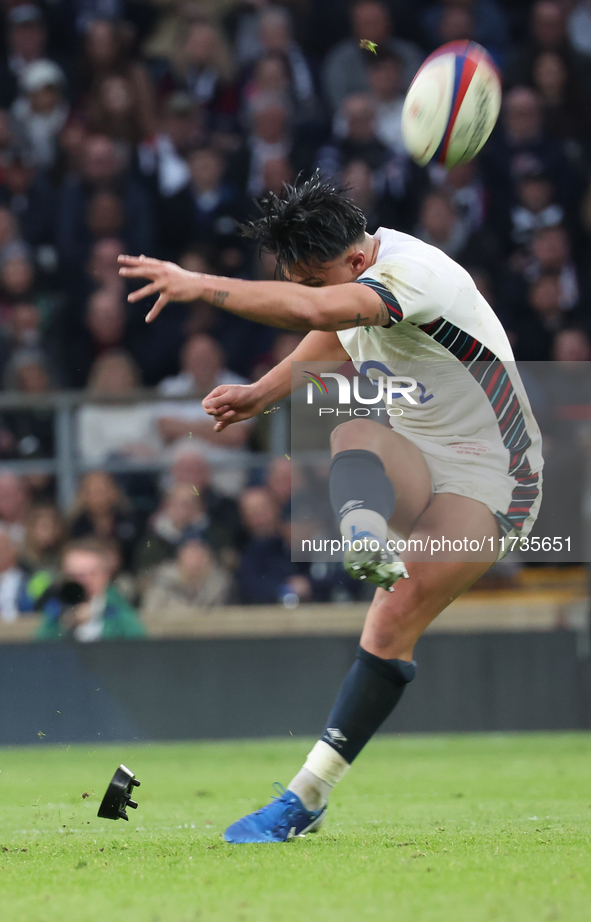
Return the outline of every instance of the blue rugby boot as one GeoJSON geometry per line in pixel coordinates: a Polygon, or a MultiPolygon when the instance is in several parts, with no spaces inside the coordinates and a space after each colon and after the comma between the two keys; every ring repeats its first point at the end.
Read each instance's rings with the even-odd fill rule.
{"type": "Polygon", "coordinates": [[[296,795],[276,782],[273,786],[277,793],[270,803],[230,825],[224,833],[224,840],[230,843],[259,843],[282,842],[316,831],[323,821],[326,813],[326,806],[318,811],[308,811],[296,795]]]}

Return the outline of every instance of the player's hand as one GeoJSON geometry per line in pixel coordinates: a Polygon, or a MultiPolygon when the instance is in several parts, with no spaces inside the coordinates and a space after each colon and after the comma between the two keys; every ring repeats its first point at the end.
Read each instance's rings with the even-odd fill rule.
{"type": "Polygon", "coordinates": [[[251,385],[222,385],[217,387],[203,399],[202,404],[207,413],[216,419],[214,430],[220,432],[233,423],[252,418],[263,410],[268,401],[259,392],[255,383],[251,385]]]}
{"type": "Polygon", "coordinates": [[[153,294],[159,294],[158,299],[145,318],[147,322],[152,322],[158,315],[169,301],[192,301],[198,298],[201,293],[199,284],[200,274],[187,271],[176,264],[142,256],[137,257],[124,255],[119,255],[118,260],[120,265],[119,274],[127,278],[149,279],[149,284],[129,294],[128,301],[133,303],[153,294]]]}

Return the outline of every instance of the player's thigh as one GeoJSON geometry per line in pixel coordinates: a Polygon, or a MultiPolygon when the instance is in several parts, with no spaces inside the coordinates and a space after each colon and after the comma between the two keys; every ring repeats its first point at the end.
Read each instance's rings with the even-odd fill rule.
{"type": "Polygon", "coordinates": [[[437,494],[414,528],[410,538],[423,542],[423,551],[415,550],[403,554],[410,579],[397,581],[394,592],[377,589],[367,616],[361,641],[364,648],[381,657],[410,659],[416,642],[429,624],[455,599],[488,570],[493,561],[490,552],[486,554],[461,550],[452,555],[431,555],[425,553],[426,540],[438,536],[454,541],[477,541],[490,549],[490,538],[494,548],[498,548],[498,530],[496,520],[488,508],[478,501],[452,494],[437,494]]]}
{"type": "Polygon", "coordinates": [[[485,504],[475,499],[452,493],[437,493],[415,524],[405,550],[400,555],[407,563],[412,561],[461,562],[485,562],[489,566],[497,560],[499,549],[499,533],[497,519],[485,504]]]}
{"type": "Polygon", "coordinates": [[[396,495],[396,507],[389,524],[395,532],[405,538],[409,537],[415,524],[432,499],[432,484],[430,472],[420,450],[411,442],[387,426],[365,419],[355,419],[337,426],[331,436],[331,450],[333,456],[339,452],[354,449],[363,449],[377,454],[383,462],[386,473],[393,485],[396,495]]]}

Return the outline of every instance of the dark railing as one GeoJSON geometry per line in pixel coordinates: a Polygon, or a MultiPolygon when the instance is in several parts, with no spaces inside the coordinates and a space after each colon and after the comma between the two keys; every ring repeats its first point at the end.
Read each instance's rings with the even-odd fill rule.
{"type": "MultiPolygon", "coordinates": [[[[86,391],[58,391],[45,395],[29,395],[16,392],[0,392],[0,411],[45,410],[54,412],[54,457],[43,459],[13,459],[0,461],[0,473],[9,472],[20,474],[47,474],[56,476],[57,496],[60,507],[65,510],[71,507],[75,497],[78,477],[83,472],[97,467],[96,463],[87,464],[78,449],[75,418],[77,409],[82,405],[97,404],[109,406],[142,403],[171,402],[195,400],[194,396],[170,398],[150,389],[136,389],[123,396],[113,395],[104,396],[92,394],[86,391]]],[[[289,418],[286,410],[283,406],[281,412],[270,414],[269,431],[269,453],[235,450],[227,460],[215,462],[216,466],[246,468],[266,464],[273,456],[286,454],[289,450],[289,418]]],[[[101,469],[114,473],[160,471],[167,467],[168,461],[165,455],[153,458],[132,460],[122,458],[109,460],[100,465],[101,469]]]]}

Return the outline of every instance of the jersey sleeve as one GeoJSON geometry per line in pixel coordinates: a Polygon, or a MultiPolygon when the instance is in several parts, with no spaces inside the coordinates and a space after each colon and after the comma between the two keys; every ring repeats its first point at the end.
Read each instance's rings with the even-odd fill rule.
{"type": "Polygon", "coordinates": [[[393,293],[380,281],[375,278],[366,277],[362,277],[357,280],[357,283],[365,285],[373,290],[380,296],[386,307],[390,318],[390,324],[398,322],[403,319],[403,314],[401,306],[393,293]]]}
{"type": "Polygon", "coordinates": [[[357,283],[366,285],[379,294],[387,309],[392,323],[408,320],[415,323],[428,323],[445,314],[454,299],[457,286],[450,282],[448,269],[443,260],[440,266],[433,266],[420,259],[406,257],[402,259],[386,258],[377,262],[357,279],[357,283]]]}

